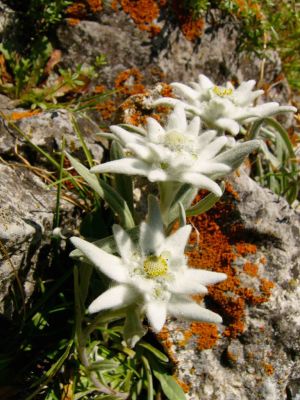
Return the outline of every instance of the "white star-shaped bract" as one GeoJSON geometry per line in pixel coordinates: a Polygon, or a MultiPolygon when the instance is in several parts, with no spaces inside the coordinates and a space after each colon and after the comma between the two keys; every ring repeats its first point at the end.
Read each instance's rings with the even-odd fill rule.
{"type": "Polygon", "coordinates": [[[196,115],[188,125],[183,103],[178,103],[170,115],[164,128],[154,118],[148,118],[146,129],[139,129],[139,132],[134,132],[137,128],[133,126],[122,127],[117,125],[110,128],[114,136],[132,155],[122,159],[112,161],[93,167],[90,172],[99,173],[116,173],[146,176],[151,182],[158,182],[171,181],[191,184],[195,187],[209,190],[219,196],[223,193],[215,180],[223,177],[232,171],[232,166],[223,161],[217,161],[231,143],[226,136],[217,136],[217,131],[213,130],[201,131],[200,118],[196,115]]]}
{"type": "Polygon", "coordinates": [[[253,121],[278,114],[284,112],[295,112],[297,108],[290,106],[281,106],[276,102],[271,102],[259,105],[253,105],[254,101],[265,92],[261,90],[252,91],[256,83],[254,80],[243,82],[236,89],[229,81],[223,86],[216,86],[209,78],[204,75],[200,74],[197,82],[191,82],[189,86],[184,84],[175,82],[171,84],[176,94],[183,99],[165,98],[161,98],[153,102],[153,106],[165,104],[175,106],[181,101],[184,105],[186,110],[192,114],[200,116],[209,128],[228,131],[233,135],[239,134],[242,125],[253,121]]]}
{"type": "Polygon", "coordinates": [[[148,220],[140,225],[139,243],[134,243],[126,232],[118,225],[112,226],[119,256],[110,254],[102,250],[95,245],[77,237],[72,237],[71,240],[75,247],[81,251],[85,257],[114,282],[112,286],[93,301],[88,308],[90,313],[98,312],[109,309],[116,309],[138,304],[142,314],[146,316],[150,325],[155,332],[160,332],[166,320],[167,314],[180,318],[217,323],[221,323],[222,319],[219,315],[202,307],[190,299],[189,295],[196,294],[206,295],[207,291],[205,286],[223,281],[227,276],[221,273],[198,269],[189,268],[184,251],[192,228],[189,224],[180,228],[169,236],[165,236],[163,224],[158,203],[153,196],[149,196],[149,209],[148,220]]]}

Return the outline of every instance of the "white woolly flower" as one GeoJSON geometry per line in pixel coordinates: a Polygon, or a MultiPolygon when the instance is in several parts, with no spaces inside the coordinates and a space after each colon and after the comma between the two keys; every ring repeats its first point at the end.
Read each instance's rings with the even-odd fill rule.
{"type": "Polygon", "coordinates": [[[200,117],[194,117],[188,125],[183,104],[178,104],[170,115],[164,129],[154,118],[147,118],[147,128],[136,133],[137,127],[130,126],[126,129],[120,126],[114,126],[110,128],[116,138],[129,150],[132,155],[123,159],[111,161],[92,168],[90,172],[101,173],[107,172],[146,176],[151,182],[170,181],[188,183],[198,188],[207,189],[220,197],[222,193],[220,188],[214,180],[225,175],[231,171],[231,166],[216,160],[217,155],[222,152],[227,144],[228,140],[225,136],[217,137],[217,132],[212,130],[201,132],[200,117]]]}
{"type": "Polygon", "coordinates": [[[174,106],[180,102],[184,104],[187,111],[200,116],[210,128],[214,128],[227,131],[234,135],[238,134],[242,124],[283,112],[295,112],[297,108],[290,106],[281,106],[275,102],[266,103],[261,105],[254,106],[253,103],[265,91],[261,90],[252,91],[255,85],[255,81],[251,80],[241,83],[239,87],[235,89],[229,81],[223,86],[217,86],[208,78],[200,73],[198,82],[190,82],[190,86],[176,82],[171,84],[177,94],[184,99],[182,100],[171,98],[162,98],[153,102],[153,106],[164,104],[174,106]]]}
{"type": "Polygon", "coordinates": [[[191,300],[189,295],[196,294],[206,295],[207,291],[205,286],[217,283],[226,279],[226,274],[198,269],[188,268],[184,252],[192,227],[187,224],[166,238],[158,204],[153,197],[149,202],[149,211],[148,222],[143,222],[140,227],[139,244],[134,244],[126,232],[118,225],[113,226],[114,237],[117,245],[119,256],[112,255],[102,250],[93,244],[76,237],[71,238],[72,243],[103,273],[114,281],[114,285],[104,292],[91,303],[88,309],[90,313],[98,312],[109,309],[116,309],[137,304],[154,331],[159,332],[162,328],[166,320],[167,314],[181,318],[217,323],[221,323],[222,319],[219,315],[202,307],[191,300]]]}

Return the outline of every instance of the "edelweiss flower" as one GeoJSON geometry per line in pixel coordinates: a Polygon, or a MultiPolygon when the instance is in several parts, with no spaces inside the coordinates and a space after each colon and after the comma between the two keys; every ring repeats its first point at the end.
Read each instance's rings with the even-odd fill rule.
{"type": "Polygon", "coordinates": [[[165,323],[167,314],[182,318],[217,323],[222,322],[221,316],[202,307],[191,300],[188,295],[199,293],[203,295],[207,293],[206,285],[217,283],[226,279],[226,274],[198,269],[192,269],[187,266],[187,261],[184,253],[185,247],[191,231],[191,226],[187,225],[179,229],[171,235],[166,238],[157,201],[150,195],[148,222],[141,223],[139,242],[138,244],[133,243],[128,234],[118,225],[114,225],[113,230],[119,256],[109,254],[97,247],[93,244],[76,237],[71,238],[72,243],[103,273],[116,283],[92,302],[88,309],[90,313],[98,312],[108,309],[117,309],[136,304],[140,306],[142,312],[147,318],[154,331],[159,332],[165,323]]]}
{"type": "MultiPolygon", "coordinates": [[[[212,130],[201,132],[200,117],[194,117],[188,126],[183,104],[178,104],[169,117],[166,127],[164,129],[154,118],[147,118],[147,129],[141,131],[144,135],[130,131],[119,126],[114,126],[110,128],[115,137],[134,155],[123,159],[111,161],[92,168],[91,172],[103,173],[108,172],[135,175],[144,175],[152,182],[165,181],[171,181],[187,183],[199,188],[205,188],[220,196],[222,193],[220,187],[213,181],[231,171],[231,167],[225,163],[215,161],[215,157],[223,150],[228,141],[225,136],[217,137],[217,132],[212,130]]],[[[137,129],[133,126],[129,126],[133,130],[137,129]]]]}
{"type": "Polygon", "coordinates": [[[171,84],[177,94],[183,97],[184,100],[169,98],[162,98],[154,101],[153,105],[155,106],[163,104],[167,104],[173,106],[181,102],[183,102],[187,111],[200,116],[210,128],[215,128],[228,131],[235,136],[239,132],[241,124],[246,123],[283,112],[295,112],[297,108],[289,106],[280,106],[275,102],[266,103],[258,106],[253,106],[253,102],[265,92],[261,90],[252,91],[255,85],[255,80],[250,80],[242,83],[236,90],[229,81],[223,86],[217,86],[208,78],[200,73],[198,83],[194,82],[190,83],[190,86],[176,82],[171,84]]]}

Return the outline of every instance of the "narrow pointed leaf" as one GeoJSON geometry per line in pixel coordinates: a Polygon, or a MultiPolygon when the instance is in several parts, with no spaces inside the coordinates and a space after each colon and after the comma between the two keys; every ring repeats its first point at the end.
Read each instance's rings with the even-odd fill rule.
{"type": "Polygon", "coordinates": [[[106,201],[113,211],[119,216],[121,224],[126,228],[131,228],[135,226],[134,221],[132,215],[126,202],[119,194],[119,193],[104,181],[100,179],[98,180],[97,175],[93,174],[83,165],[77,160],[67,153],[66,153],[69,160],[74,168],[84,179],[89,185],[102,199],[106,201]]]}
{"type": "MultiPolygon", "coordinates": [[[[190,217],[191,216],[195,216],[206,212],[210,209],[219,201],[220,197],[212,193],[210,193],[193,206],[186,210],[186,215],[190,217]]],[[[220,185],[220,186],[223,192],[224,192],[224,184],[220,185]]]]}
{"type": "MultiPolygon", "coordinates": [[[[133,212],[133,187],[132,178],[128,175],[119,174],[115,174],[115,186],[117,191],[127,203],[132,214],[133,212]]],[[[111,145],[110,154],[111,161],[119,159],[124,158],[124,154],[121,146],[117,141],[113,141],[111,145]]]]}
{"type": "Polygon", "coordinates": [[[230,166],[233,170],[237,168],[242,164],[244,160],[250,153],[259,148],[260,144],[260,140],[252,140],[242,143],[238,144],[230,149],[222,153],[214,158],[214,162],[217,162],[224,163],[230,166]]]}

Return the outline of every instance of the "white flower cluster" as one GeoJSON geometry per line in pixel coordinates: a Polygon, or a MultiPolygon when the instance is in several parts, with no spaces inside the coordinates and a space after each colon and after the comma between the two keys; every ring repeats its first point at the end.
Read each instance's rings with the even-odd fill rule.
{"type": "MultiPolygon", "coordinates": [[[[251,152],[259,147],[261,141],[253,140],[240,143],[225,135],[226,131],[234,135],[239,134],[242,124],[282,112],[295,111],[294,107],[281,107],[276,102],[255,106],[254,101],[262,94],[261,90],[253,91],[255,81],[243,82],[236,90],[230,82],[223,86],[217,86],[203,75],[199,75],[199,81],[188,86],[180,83],[173,83],[172,86],[183,99],[164,98],[154,101],[153,106],[167,104],[175,107],[164,126],[152,118],[148,118],[145,127],[111,125],[110,137],[118,141],[130,155],[122,159],[114,160],[91,168],[91,173],[114,173],[145,176],[151,181],[160,183],[160,189],[165,183],[165,191],[170,189],[169,183],[176,183],[178,191],[185,183],[195,188],[204,188],[218,196],[222,196],[222,190],[216,181],[236,169],[251,152]],[[206,129],[200,126],[202,121],[206,129]]],[[[172,202],[162,205],[162,190],[160,204],[151,195],[149,201],[148,220],[140,225],[138,242],[134,243],[126,231],[118,225],[113,226],[114,237],[119,255],[113,255],[82,239],[73,237],[72,242],[90,262],[113,281],[113,286],[95,299],[89,307],[90,313],[133,306],[138,310],[137,315],[146,316],[154,331],[159,332],[165,322],[168,313],[177,317],[218,323],[222,321],[220,316],[201,307],[190,299],[189,295],[197,293],[207,294],[206,286],[227,279],[225,274],[203,270],[188,268],[184,252],[191,230],[191,225],[184,225],[168,237],[164,231],[171,231],[170,226],[164,226],[168,220],[165,215],[170,209],[172,202]]],[[[173,193],[166,196],[174,200],[173,193]]]]}
{"type": "Polygon", "coordinates": [[[174,106],[179,103],[183,104],[186,110],[191,113],[201,117],[208,127],[229,132],[233,135],[237,135],[240,131],[242,125],[260,119],[278,114],[284,112],[295,112],[297,108],[290,106],[281,106],[275,102],[265,103],[257,106],[253,105],[256,99],[265,92],[261,90],[252,91],[256,83],[253,79],[242,83],[235,89],[231,82],[227,82],[224,86],[217,86],[208,78],[200,73],[198,78],[198,82],[191,82],[189,86],[184,84],[175,82],[171,84],[176,94],[184,99],[164,98],[160,98],[153,103],[153,107],[163,104],[174,106]]]}

